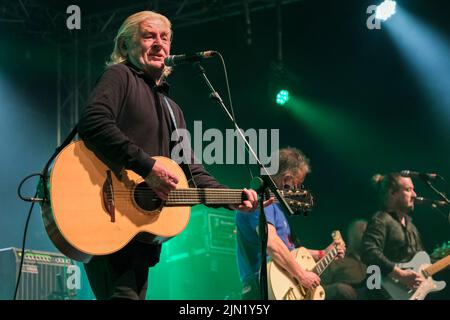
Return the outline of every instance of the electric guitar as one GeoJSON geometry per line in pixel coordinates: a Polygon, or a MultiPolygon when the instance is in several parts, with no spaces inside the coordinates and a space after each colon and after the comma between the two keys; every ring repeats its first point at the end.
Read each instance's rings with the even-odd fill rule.
{"type": "MultiPolygon", "coordinates": [[[[169,193],[168,200],[164,201],[158,198],[142,177],[129,170],[123,170],[119,173],[114,173],[81,141],[76,141],[65,147],[55,159],[48,181],[48,200],[40,204],[46,230],[54,245],[66,256],[79,261],[88,262],[93,256],[111,254],[121,249],[136,236],[146,242],[161,243],[180,233],[187,226],[190,216],[190,207],[197,204],[216,205],[241,204],[245,196],[242,189],[189,188],[187,179],[181,167],[172,160],[164,157],[154,157],[179,179],[177,188],[169,193]]],[[[283,195],[293,210],[310,210],[313,203],[311,194],[303,189],[294,191],[282,191],[283,195]]]]}
{"type": "Polygon", "coordinates": [[[421,274],[422,274],[425,279],[415,291],[409,289],[397,280],[389,276],[384,277],[382,284],[383,288],[392,299],[397,300],[423,300],[431,292],[437,292],[445,288],[446,284],[445,281],[437,281],[433,280],[432,276],[450,265],[450,247],[445,248],[440,248],[438,253],[433,253],[432,256],[436,257],[437,255],[444,256],[443,258],[432,264],[431,264],[429,255],[423,251],[417,253],[412,260],[406,263],[399,263],[397,266],[403,269],[409,269],[421,274]]]}
{"type": "MultiPolygon", "coordinates": [[[[270,300],[325,300],[325,292],[322,286],[319,286],[313,289],[307,289],[302,286],[286,272],[283,268],[273,261],[270,261],[267,265],[268,291],[268,296],[270,300]]],[[[333,249],[328,251],[326,255],[316,263],[314,259],[306,248],[302,247],[296,249],[290,252],[294,255],[296,261],[304,270],[311,271],[320,276],[335,258],[338,254],[337,244],[333,249]]],[[[332,235],[334,242],[336,242],[340,245],[344,245],[344,242],[339,231],[333,231],[332,235]]]]}

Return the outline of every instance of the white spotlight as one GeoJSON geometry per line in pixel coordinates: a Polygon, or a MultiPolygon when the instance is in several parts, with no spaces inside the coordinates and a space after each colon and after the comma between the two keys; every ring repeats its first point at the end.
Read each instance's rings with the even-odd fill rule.
{"type": "Polygon", "coordinates": [[[382,20],[385,21],[393,15],[395,14],[396,5],[396,1],[386,0],[378,6],[376,12],[376,19],[382,20]]]}

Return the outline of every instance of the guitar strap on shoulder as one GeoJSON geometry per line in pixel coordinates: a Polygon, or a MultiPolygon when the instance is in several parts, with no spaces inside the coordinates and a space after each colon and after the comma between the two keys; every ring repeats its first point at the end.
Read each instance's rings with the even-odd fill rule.
{"type": "Polygon", "coordinates": [[[178,129],[176,121],[173,110],[166,96],[164,95],[163,94],[163,98],[165,102],[167,107],[170,114],[171,119],[178,137],[178,129]]]}
{"type": "MultiPolygon", "coordinates": [[[[178,132],[178,128],[175,116],[172,108],[166,96],[164,95],[162,95],[170,115],[175,132],[177,136],[177,141],[180,142],[180,136],[178,132]]],[[[191,171],[191,169],[189,165],[189,162],[185,161],[185,162],[188,169],[190,175],[190,179],[192,182],[195,188],[197,188],[197,186],[191,171]]],[[[183,151],[183,159],[186,160],[184,158],[185,156],[183,151]]]]}
{"type": "Polygon", "coordinates": [[[57,147],[54,153],[50,158],[43,169],[41,178],[43,194],[43,199],[44,201],[48,201],[48,187],[47,183],[48,173],[49,168],[52,162],[57,155],[72,141],[78,132],[78,125],[75,125],[71,132],[69,134],[60,146],[57,147]]]}

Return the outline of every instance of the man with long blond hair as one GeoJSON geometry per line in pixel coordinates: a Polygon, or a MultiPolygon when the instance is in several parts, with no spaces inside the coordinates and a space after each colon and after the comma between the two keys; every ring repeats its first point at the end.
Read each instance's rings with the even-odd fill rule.
{"type": "MultiPolygon", "coordinates": [[[[174,146],[170,138],[173,131],[177,128],[187,128],[181,108],[172,100],[167,97],[168,85],[165,80],[170,71],[164,64],[164,60],[170,53],[172,36],[171,23],[165,16],[151,11],[142,11],[129,16],[121,26],[115,39],[113,52],[105,70],[97,82],[78,126],[79,134],[86,144],[91,149],[113,170],[127,169],[132,170],[144,178],[146,182],[161,199],[166,200],[170,191],[175,190],[178,178],[152,156],[162,156],[169,157],[174,146]]],[[[161,244],[151,242],[139,235],[126,246],[114,254],[103,256],[97,256],[85,265],[90,284],[97,299],[146,299],[148,269],[159,261],[161,244]]],[[[192,158],[182,164],[183,170],[194,185],[203,188],[227,188],[220,184],[199,164],[195,164],[192,158]]],[[[254,191],[244,189],[245,199],[239,206],[230,206],[230,208],[245,211],[255,210],[257,203],[257,196],[254,191]]]]}

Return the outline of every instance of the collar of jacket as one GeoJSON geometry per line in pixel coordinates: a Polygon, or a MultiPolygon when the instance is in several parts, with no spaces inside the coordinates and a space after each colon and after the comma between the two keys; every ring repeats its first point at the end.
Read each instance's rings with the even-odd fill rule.
{"type": "MultiPolygon", "coordinates": [[[[395,211],[387,211],[387,213],[391,215],[394,219],[400,223],[401,221],[401,220],[398,215],[395,211]]],[[[407,226],[412,220],[412,217],[408,214],[406,215],[405,216],[405,220],[407,226]]]]}
{"type": "Polygon", "coordinates": [[[164,79],[162,80],[160,85],[156,85],[155,81],[142,70],[138,68],[130,62],[125,62],[125,65],[134,73],[145,80],[150,86],[158,92],[168,95],[170,87],[169,83],[164,79]]]}

